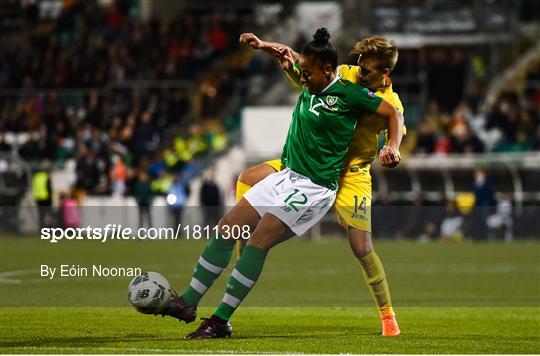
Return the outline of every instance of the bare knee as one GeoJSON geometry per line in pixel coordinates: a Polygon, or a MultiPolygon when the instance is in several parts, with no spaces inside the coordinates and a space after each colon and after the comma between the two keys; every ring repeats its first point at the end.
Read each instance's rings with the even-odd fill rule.
{"type": "Polygon", "coordinates": [[[226,229],[227,230],[230,229],[230,223],[227,217],[227,215],[225,215],[219,220],[218,225],[218,231],[222,234],[224,234],[226,229]]]}
{"type": "Polygon", "coordinates": [[[223,216],[225,217],[221,218],[218,224],[218,231],[221,235],[229,238],[233,238],[237,240],[243,241],[247,241],[250,237],[245,237],[251,235],[255,229],[256,223],[252,224],[253,223],[236,223],[227,218],[227,216],[223,216]],[[245,226],[249,226],[249,232],[247,229],[245,226]]]}
{"type": "Polygon", "coordinates": [[[265,163],[262,163],[255,166],[249,168],[240,173],[238,180],[241,182],[250,186],[253,186],[265,178],[269,175],[276,172],[271,166],[265,163]]]}
{"type": "Polygon", "coordinates": [[[373,251],[373,247],[371,237],[371,233],[369,232],[349,227],[348,232],[349,243],[352,251],[355,257],[359,259],[365,256],[373,251]]]}
{"type": "Polygon", "coordinates": [[[265,214],[258,225],[247,243],[248,246],[250,246],[265,250],[269,250],[278,244],[285,241],[295,235],[288,226],[272,214],[265,214]]]}

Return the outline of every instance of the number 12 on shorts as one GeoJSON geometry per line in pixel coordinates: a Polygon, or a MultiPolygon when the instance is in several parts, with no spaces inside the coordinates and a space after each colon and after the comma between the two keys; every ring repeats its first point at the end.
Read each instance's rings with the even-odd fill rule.
{"type": "Polygon", "coordinates": [[[284,202],[297,212],[299,211],[298,207],[295,205],[304,205],[307,203],[308,199],[306,195],[302,193],[301,194],[297,196],[297,193],[299,193],[299,190],[295,188],[291,194],[287,196],[287,197],[284,201],[284,202]]]}

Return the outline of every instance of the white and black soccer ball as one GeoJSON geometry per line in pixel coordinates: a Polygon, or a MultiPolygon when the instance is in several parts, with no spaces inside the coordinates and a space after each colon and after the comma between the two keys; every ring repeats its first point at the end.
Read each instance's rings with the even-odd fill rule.
{"type": "Polygon", "coordinates": [[[145,314],[155,314],[162,310],[167,304],[171,295],[170,285],[166,278],[162,274],[155,272],[145,272],[138,276],[133,278],[128,287],[128,298],[133,307],[138,311],[145,314]]]}

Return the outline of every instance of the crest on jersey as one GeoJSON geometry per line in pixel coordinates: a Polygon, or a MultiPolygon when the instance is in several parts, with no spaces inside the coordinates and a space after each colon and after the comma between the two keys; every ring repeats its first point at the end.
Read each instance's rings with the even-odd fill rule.
{"type": "Polygon", "coordinates": [[[326,100],[326,104],[329,106],[333,106],[337,102],[338,98],[337,96],[327,96],[325,100],[326,100]]]}

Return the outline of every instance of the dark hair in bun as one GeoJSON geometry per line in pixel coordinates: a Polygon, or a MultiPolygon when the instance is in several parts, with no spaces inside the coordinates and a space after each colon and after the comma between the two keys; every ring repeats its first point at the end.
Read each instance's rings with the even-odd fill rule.
{"type": "Polygon", "coordinates": [[[313,36],[314,41],[319,42],[328,42],[331,36],[326,28],[319,28],[321,29],[317,29],[316,33],[313,36]]]}
{"type": "Polygon", "coordinates": [[[313,37],[313,41],[310,42],[304,49],[302,53],[303,56],[309,57],[313,60],[317,60],[323,64],[330,64],[336,69],[338,62],[338,57],[337,52],[329,41],[330,37],[330,34],[326,28],[321,28],[316,31],[313,37]]]}

